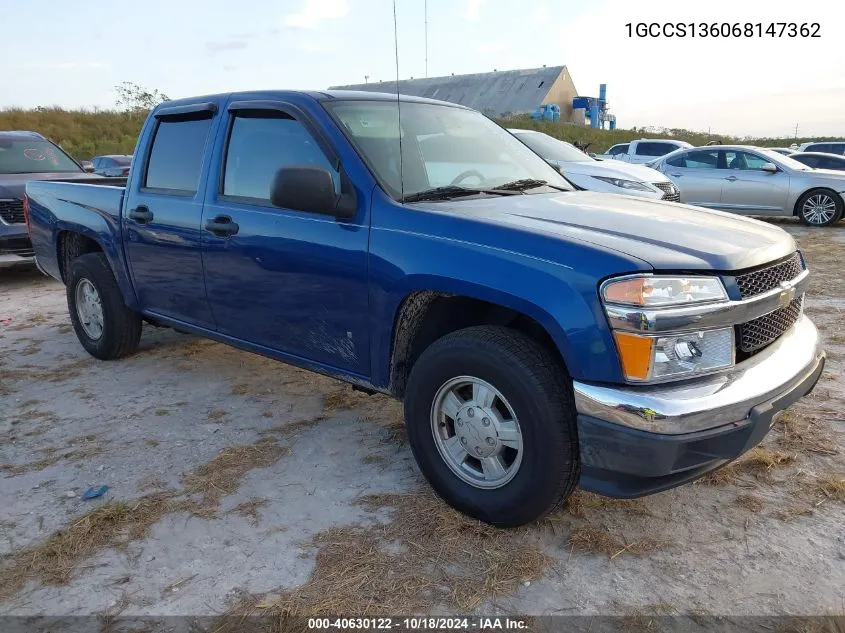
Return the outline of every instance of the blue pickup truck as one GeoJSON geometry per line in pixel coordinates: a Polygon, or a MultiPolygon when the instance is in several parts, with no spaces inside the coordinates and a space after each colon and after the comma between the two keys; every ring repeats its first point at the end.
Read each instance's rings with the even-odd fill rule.
{"type": "Polygon", "coordinates": [[[543,516],[564,501],[576,486],[617,497],[633,497],[671,488],[725,464],[761,441],[783,409],[813,389],[825,364],[816,329],[802,311],[809,271],[792,238],[777,226],[675,203],[580,191],[517,139],[477,111],[436,101],[371,93],[270,91],[206,96],[163,103],[151,112],[140,135],[127,187],[37,182],[27,184],[27,217],[40,270],[65,283],[71,322],[83,347],[97,359],[117,359],[136,350],[143,322],[176,328],[344,380],[361,389],[403,399],[410,446],[425,477],[446,501],[467,514],[500,526],[517,526],[543,516]]]}

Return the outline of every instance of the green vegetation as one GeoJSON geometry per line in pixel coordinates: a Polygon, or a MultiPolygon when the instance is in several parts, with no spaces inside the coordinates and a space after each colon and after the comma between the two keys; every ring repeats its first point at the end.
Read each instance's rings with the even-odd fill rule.
{"type": "MultiPolygon", "coordinates": [[[[133,152],[137,136],[149,108],[168,97],[156,91],[148,91],[133,84],[122,84],[116,88],[119,95],[119,104],[124,110],[66,110],[58,107],[38,108],[33,110],[13,109],[0,110],[0,130],[31,130],[43,134],[59,144],[76,159],[89,159],[93,156],[104,154],[129,154],[133,152]]],[[[776,147],[822,139],[816,138],[742,138],[696,132],[680,129],[667,130],[663,133],[648,132],[644,129],[619,129],[612,131],[546,121],[536,122],[526,115],[498,122],[506,126],[538,130],[576,144],[589,144],[587,151],[601,153],[614,144],[641,138],[672,138],[689,142],[695,145],[703,145],[712,140],[724,142],[776,147]]]]}

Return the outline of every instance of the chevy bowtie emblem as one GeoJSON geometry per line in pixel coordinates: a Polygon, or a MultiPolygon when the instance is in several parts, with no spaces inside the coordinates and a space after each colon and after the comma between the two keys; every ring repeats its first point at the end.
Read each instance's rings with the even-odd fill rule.
{"type": "Polygon", "coordinates": [[[781,282],[780,285],[783,290],[780,294],[778,299],[780,308],[782,308],[787,306],[794,300],[796,292],[795,288],[791,286],[788,282],[781,282]]]}

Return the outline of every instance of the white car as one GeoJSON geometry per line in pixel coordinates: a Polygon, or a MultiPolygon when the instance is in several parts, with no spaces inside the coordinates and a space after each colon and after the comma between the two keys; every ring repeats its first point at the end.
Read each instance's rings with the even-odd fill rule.
{"type": "Polygon", "coordinates": [[[647,163],[676,150],[684,148],[689,148],[693,146],[687,142],[662,139],[640,139],[624,143],[617,144],[608,149],[606,153],[596,156],[601,159],[610,159],[632,163],[647,163]]]}
{"type": "Polygon", "coordinates": [[[645,166],[614,161],[599,161],[582,152],[571,144],[537,131],[521,129],[509,129],[517,138],[548,162],[559,168],[565,177],[578,187],[586,190],[638,196],[658,200],[680,201],[679,191],[669,178],[660,172],[645,166]]]}

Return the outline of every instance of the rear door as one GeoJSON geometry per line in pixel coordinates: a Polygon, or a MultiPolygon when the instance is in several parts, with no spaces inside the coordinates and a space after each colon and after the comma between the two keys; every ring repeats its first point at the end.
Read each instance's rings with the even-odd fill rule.
{"type": "Polygon", "coordinates": [[[738,150],[724,150],[724,163],[721,208],[725,210],[758,215],[780,215],[786,213],[790,178],[784,171],[771,172],[763,171],[762,166],[769,162],[766,158],[750,151],[738,150]]]}
{"type": "Polygon", "coordinates": [[[132,179],[123,219],[124,243],[137,296],[143,311],[164,316],[207,328],[214,328],[214,323],[206,296],[201,251],[201,224],[205,182],[210,152],[205,151],[211,144],[219,117],[216,104],[204,102],[160,109],[153,123],[152,142],[147,144],[145,157],[140,157],[141,173],[132,179]]]}
{"type": "Polygon", "coordinates": [[[275,207],[269,200],[271,183],[279,167],[305,165],[327,168],[340,187],[339,159],[303,110],[292,104],[275,101],[240,101],[230,104],[225,127],[216,144],[217,164],[222,164],[209,185],[203,220],[203,243],[207,291],[219,332],[249,343],[314,362],[367,376],[370,376],[367,271],[369,222],[362,196],[354,219],[341,221],[328,215],[275,207]],[[211,230],[222,225],[233,227],[227,232],[211,230]]]}
{"type": "Polygon", "coordinates": [[[719,168],[719,151],[706,149],[687,151],[666,159],[662,170],[674,183],[680,189],[681,202],[706,207],[715,208],[720,207],[724,173],[719,168]]]}

